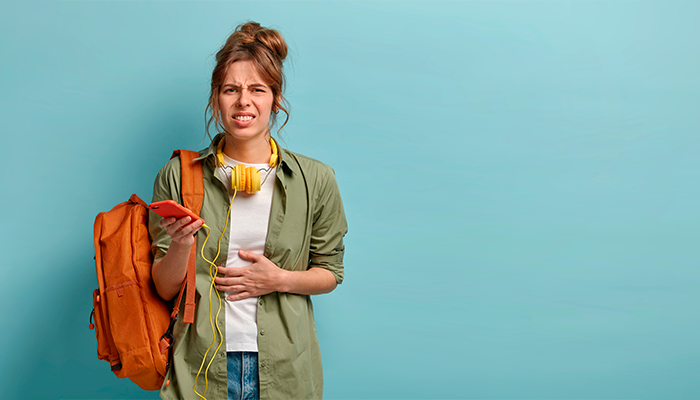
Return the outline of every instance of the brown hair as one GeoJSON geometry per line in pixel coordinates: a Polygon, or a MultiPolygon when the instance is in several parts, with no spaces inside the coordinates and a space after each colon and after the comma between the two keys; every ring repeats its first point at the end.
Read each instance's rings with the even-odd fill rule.
{"type": "Polygon", "coordinates": [[[285,107],[288,103],[284,97],[284,74],[282,68],[283,63],[287,55],[288,49],[286,42],[278,31],[266,28],[255,22],[247,22],[236,27],[235,31],[229,37],[226,42],[216,54],[216,65],[212,73],[210,97],[204,115],[210,114],[206,121],[206,131],[209,136],[209,128],[213,122],[219,131],[225,131],[219,113],[218,96],[229,66],[236,61],[252,61],[257,71],[266,84],[271,88],[274,100],[272,108],[273,112],[270,119],[272,127],[277,123],[277,113],[280,109],[286,114],[286,118],[278,132],[285,126],[289,118],[289,113],[285,107]]]}

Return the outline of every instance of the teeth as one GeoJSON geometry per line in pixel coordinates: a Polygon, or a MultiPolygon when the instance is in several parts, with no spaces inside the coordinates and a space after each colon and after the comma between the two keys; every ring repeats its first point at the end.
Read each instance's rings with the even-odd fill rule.
{"type": "Polygon", "coordinates": [[[237,116],[233,118],[240,121],[249,121],[253,119],[253,117],[251,116],[237,116]]]}

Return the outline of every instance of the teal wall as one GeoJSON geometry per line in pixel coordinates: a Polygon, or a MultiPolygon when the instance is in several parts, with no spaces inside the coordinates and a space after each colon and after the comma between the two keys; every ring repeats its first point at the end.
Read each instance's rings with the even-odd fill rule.
{"type": "Polygon", "coordinates": [[[93,217],[134,193],[149,200],[155,175],[175,148],[199,149],[205,146],[203,116],[214,53],[237,24],[250,19],[279,28],[289,42],[288,89],[292,117],[282,136],[286,148],[326,161],[335,168],[351,226],[346,243],[346,282],[332,294],[314,298],[329,399],[655,399],[700,399],[698,228],[700,117],[700,3],[692,1],[523,1],[373,2],[265,2],[77,1],[3,2],[0,6],[0,95],[2,219],[0,302],[2,356],[0,360],[0,397],[10,399],[158,398],[112,375],[106,362],[97,360],[94,333],[87,329],[95,280],[92,241],[93,217]]]}

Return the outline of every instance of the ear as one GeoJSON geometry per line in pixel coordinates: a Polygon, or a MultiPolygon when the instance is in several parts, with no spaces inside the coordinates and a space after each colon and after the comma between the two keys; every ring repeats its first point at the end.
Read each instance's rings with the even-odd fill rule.
{"type": "Polygon", "coordinates": [[[212,113],[217,117],[215,118],[219,118],[220,113],[220,109],[218,99],[219,97],[217,92],[212,98],[212,113]]]}
{"type": "Polygon", "coordinates": [[[221,128],[222,124],[222,120],[220,110],[218,99],[218,94],[217,94],[213,96],[211,103],[211,112],[215,122],[215,126],[221,128]]]}
{"type": "Polygon", "coordinates": [[[274,101],[273,104],[272,110],[276,115],[280,110],[281,102],[282,98],[281,94],[277,93],[279,94],[275,95],[274,101]]]}

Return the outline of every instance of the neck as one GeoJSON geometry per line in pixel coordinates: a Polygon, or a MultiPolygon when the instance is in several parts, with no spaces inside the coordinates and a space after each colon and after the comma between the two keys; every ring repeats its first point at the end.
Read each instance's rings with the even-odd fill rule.
{"type": "Polygon", "coordinates": [[[254,138],[247,140],[233,139],[227,134],[224,139],[225,141],[223,151],[227,156],[241,162],[257,164],[269,163],[272,152],[269,136],[266,135],[262,141],[260,138],[254,138]]]}

